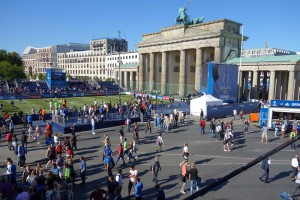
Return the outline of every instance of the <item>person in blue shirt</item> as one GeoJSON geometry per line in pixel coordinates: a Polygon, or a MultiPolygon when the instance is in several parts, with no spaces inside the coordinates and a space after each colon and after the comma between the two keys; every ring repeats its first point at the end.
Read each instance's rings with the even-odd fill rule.
{"type": "Polygon", "coordinates": [[[140,178],[136,178],[136,184],[134,189],[135,197],[136,200],[142,200],[142,194],[143,184],[144,183],[140,182],[140,178]]]}
{"type": "Polygon", "coordinates": [[[86,177],[85,179],[86,167],[86,162],[83,156],[81,157],[80,158],[80,162],[81,160],[80,167],[80,175],[82,182],[81,184],[84,185],[85,183],[86,177]]]}
{"type": "Polygon", "coordinates": [[[32,125],[32,115],[29,114],[27,117],[27,121],[29,125],[32,125]]]}
{"type": "Polygon", "coordinates": [[[52,171],[55,176],[55,179],[58,180],[59,178],[59,172],[60,172],[58,168],[57,169],[57,165],[54,161],[54,163],[52,163],[53,167],[51,170],[51,173],[52,171]]]}
{"type": "Polygon", "coordinates": [[[25,154],[26,152],[24,147],[22,143],[20,143],[17,150],[18,154],[19,161],[19,165],[22,169],[23,168],[26,160],[25,154]]]}
{"type": "Polygon", "coordinates": [[[16,189],[17,184],[16,179],[16,167],[14,163],[13,165],[13,160],[12,162],[11,158],[7,158],[7,175],[9,175],[9,180],[16,189]]]}

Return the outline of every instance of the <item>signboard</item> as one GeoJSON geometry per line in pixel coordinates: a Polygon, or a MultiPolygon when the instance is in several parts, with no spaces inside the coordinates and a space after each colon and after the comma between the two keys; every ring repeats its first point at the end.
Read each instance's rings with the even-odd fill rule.
{"type": "Polygon", "coordinates": [[[268,122],[268,118],[269,108],[261,108],[259,122],[259,126],[267,126],[268,122]]]}
{"type": "MultiPolygon", "coordinates": [[[[235,103],[237,99],[238,93],[238,84],[237,86],[238,79],[237,81],[238,75],[238,65],[220,64],[211,63],[207,63],[202,65],[201,70],[201,82],[200,84],[201,92],[205,94],[209,94],[219,99],[223,100],[223,102],[228,103],[235,103]]],[[[249,82],[251,88],[251,81],[250,83],[249,82]]]]}
{"type": "Polygon", "coordinates": [[[293,108],[300,108],[300,101],[284,100],[271,100],[270,105],[272,107],[278,107],[293,108]]]}

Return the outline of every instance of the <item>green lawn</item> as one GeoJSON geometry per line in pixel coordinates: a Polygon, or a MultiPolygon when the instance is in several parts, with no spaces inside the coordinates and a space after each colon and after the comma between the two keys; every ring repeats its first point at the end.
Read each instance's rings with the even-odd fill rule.
{"type": "MultiPolygon", "coordinates": [[[[18,112],[20,108],[25,114],[31,114],[31,110],[33,106],[34,107],[37,113],[40,108],[46,108],[46,112],[48,113],[50,112],[49,105],[50,98],[43,98],[39,99],[23,99],[21,104],[18,99],[14,100],[15,104],[15,108],[12,108],[10,104],[11,100],[0,100],[0,101],[3,105],[3,106],[1,117],[6,111],[10,114],[16,112],[18,112]]],[[[105,97],[107,96],[98,96],[82,97],[78,97],[66,98],[67,102],[67,107],[74,106],[78,107],[77,108],[81,107],[85,104],[89,106],[94,104],[94,102],[95,98],[98,102],[98,104],[102,102],[107,102],[111,101],[112,105],[118,101],[118,95],[114,95],[112,96],[108,96],[108,98],[105,97]]],[[[127,95],[121,95],[121,98],[122,102],[130,100],[133,100],[133,96],[127,95]]],[[[53,103],[59,100],[55,98],[52,98],[53,103]]],[[[54,103],[53,106],[54,108],[54,103]]]]}

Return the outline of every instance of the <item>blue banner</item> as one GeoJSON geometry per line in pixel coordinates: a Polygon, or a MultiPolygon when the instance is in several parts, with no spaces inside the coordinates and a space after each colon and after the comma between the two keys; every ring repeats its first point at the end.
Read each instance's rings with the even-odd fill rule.
{"type": "Polygon", "coordinates": [[[270,105],[272,107],[279,107],[294,108],[300,108],[300,101],[284,100],[271,100],[270,105]]]}
{"type": "Polygon", "coordinates": [[[268,116],[269,108],[261,108],[259,122],[259,126],[267,126],[268,120],[268,116]]]}

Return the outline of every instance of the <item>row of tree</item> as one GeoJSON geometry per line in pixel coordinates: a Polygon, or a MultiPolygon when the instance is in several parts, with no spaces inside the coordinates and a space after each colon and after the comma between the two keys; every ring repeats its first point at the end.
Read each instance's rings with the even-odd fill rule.
{"type": "Polygon", "coordinates": [[[0,79],[7,80],[12,80],[18,78],[26,78],[26,76],[24,72],[24,68],[23,66],[22,59],[17,52],[8,52],[5,50],[1,50],[0,48],[0,79]]]}

